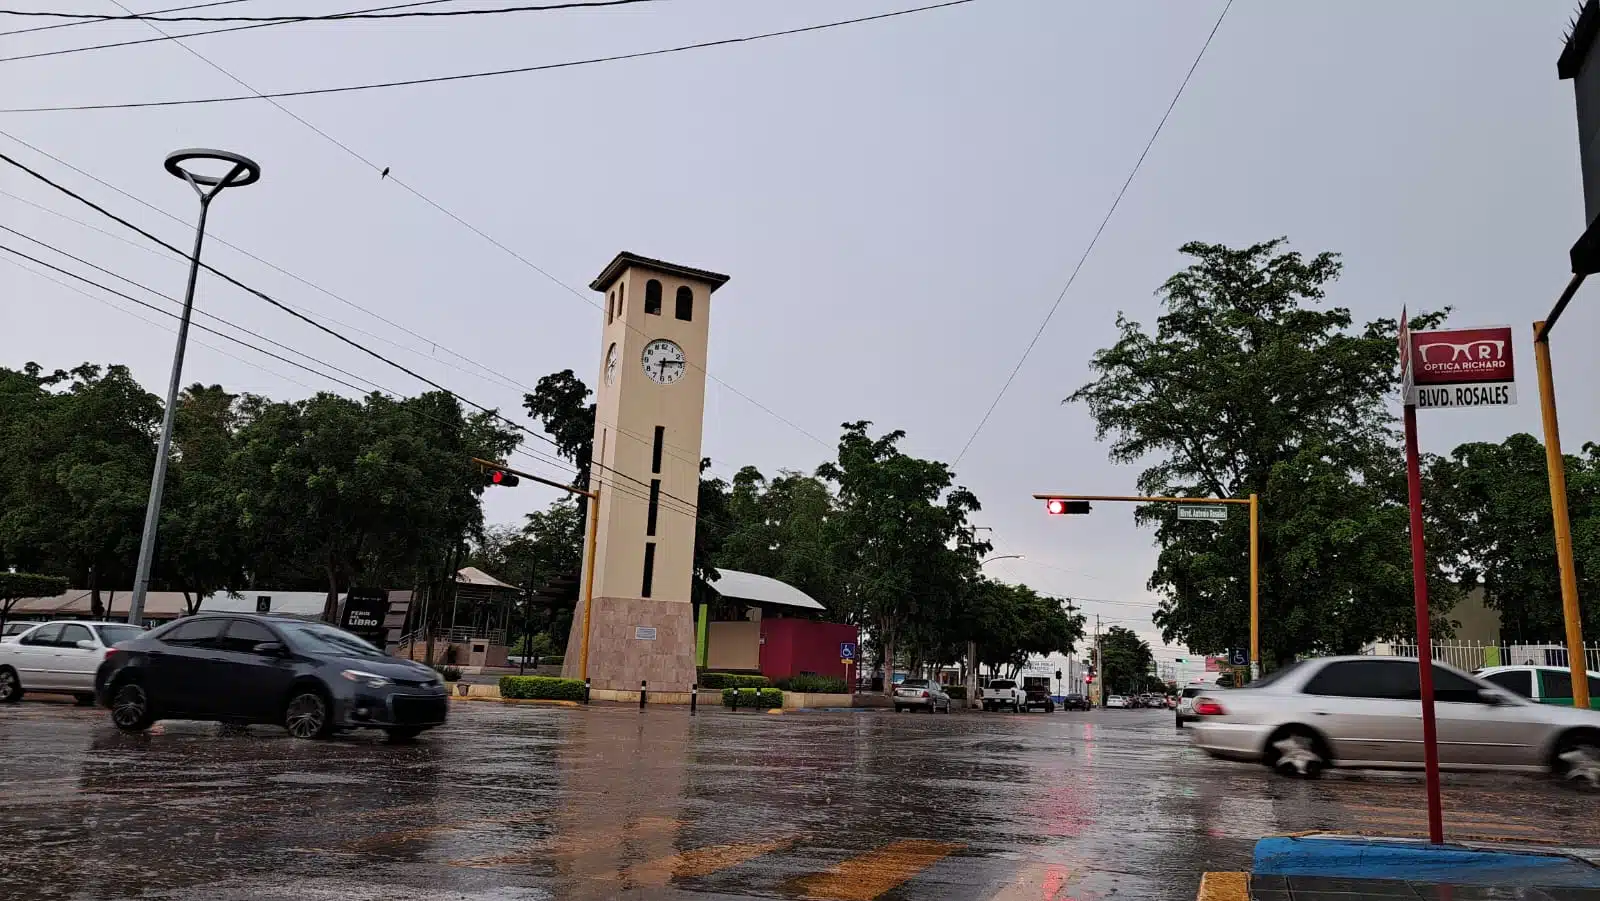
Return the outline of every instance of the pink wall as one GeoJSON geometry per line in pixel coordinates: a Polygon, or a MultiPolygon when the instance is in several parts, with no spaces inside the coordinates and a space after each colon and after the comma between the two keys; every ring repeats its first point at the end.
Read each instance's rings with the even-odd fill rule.
{"type": "MultiPolygon", "coordinates": [[[[763,640],[760,650],[760,669],[762,674],[773,679],[791,677],[806,672],[845,678],[845,668],[840,662],[839,651],[841,642],[858,643],[858,630],[854,626],[797,619],[764,619],[760,621],[763,640]]],[[[855,667],[851,666],[851,678],[855,677],[855,667]]]]}

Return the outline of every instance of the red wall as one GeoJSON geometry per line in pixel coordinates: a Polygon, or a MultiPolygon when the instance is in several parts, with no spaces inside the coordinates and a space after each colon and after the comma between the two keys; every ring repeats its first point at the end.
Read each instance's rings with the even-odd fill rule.
{"type": "MultiPolygon", "coordinates": [[[[840,644],[844,642],[858,643],[858,630],[854,626],[797,619],[762,619],[761,624],[760,669],[762,674],[772,679],[791,677],[808,671],[825,676],[845,677],[845,666],[840,663],[840,644]]],[[[851,678],[857,676],[853,665],[850,669],[851,678]]]]}

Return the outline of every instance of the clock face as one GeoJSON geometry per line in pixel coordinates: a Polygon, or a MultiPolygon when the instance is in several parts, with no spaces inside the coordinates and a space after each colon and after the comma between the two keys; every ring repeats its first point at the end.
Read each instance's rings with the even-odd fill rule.
{"type": "Polygon", "coordinates": [[[649,342],[645,347],[642,354],[642,364],[647,375],[659,384],[671,384],[682,378],[686,370],[686,357],[681,347],[672,341],[665,339],[656,339],[649,342]]]}
{"type": "Polygon", "coordinates": [[[618,369],[619,357],[618,349],[616,343],[612,343],[609,348],[606,355],[604,367],[604,381],[607,386],[614,384],[618,369]]]}

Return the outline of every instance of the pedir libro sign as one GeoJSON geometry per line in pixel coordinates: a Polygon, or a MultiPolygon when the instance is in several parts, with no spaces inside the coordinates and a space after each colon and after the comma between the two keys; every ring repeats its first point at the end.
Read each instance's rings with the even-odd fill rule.
{"type": "Polygon", "coordinates": [[[1515,405],[1516,399],[1512,329],[1508,326],[1420,331],[1403,330],[1400,350],[1404,401],[1420,408],[1441,408],[1515,405]]]}

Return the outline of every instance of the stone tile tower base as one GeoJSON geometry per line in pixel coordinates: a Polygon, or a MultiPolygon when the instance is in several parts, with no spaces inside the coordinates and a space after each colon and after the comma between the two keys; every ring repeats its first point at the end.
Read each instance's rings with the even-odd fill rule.
{"type": "MultiPolygon", "coordinates": [[[[696,679],[695,651],[697,647],[692,603],[664,599],[595,597],[589,628],[589,669],[592,689],[636,691],[642,679],[648,682],[649,693],[688,692],[696,679]]],[[[562,676],[581,679],[581,653],[583,611],[581,600],[574,614],[562,676]]]]}

